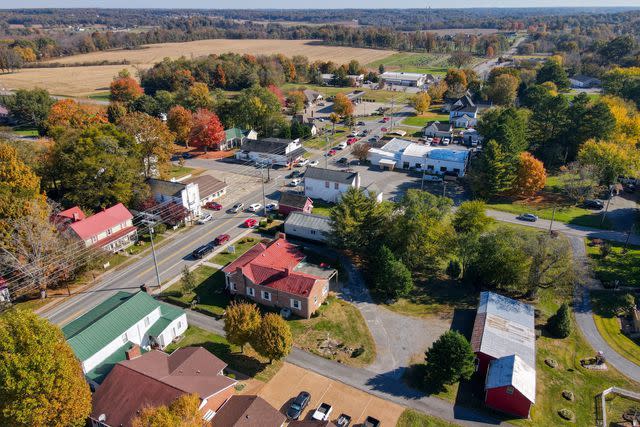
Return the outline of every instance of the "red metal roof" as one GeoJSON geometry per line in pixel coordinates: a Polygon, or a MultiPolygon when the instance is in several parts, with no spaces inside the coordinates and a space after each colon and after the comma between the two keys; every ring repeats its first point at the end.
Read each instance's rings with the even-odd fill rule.
{"type": "Polygon", "coordinates": [[[69,228],[73,230],[81,239],[86,240],[117,225],[132,219],[133,215],[128,210],[121,202],[103,211],[79,221],[70,224],[69,228]]]}
{"type": "Polygon", "coordinates": [[[63,211],[59,212],[56,216],[60,218],[67,218],[76,221],[84,220],[86,217],[85,213],[77,206],[73,207],[63,211]]]}

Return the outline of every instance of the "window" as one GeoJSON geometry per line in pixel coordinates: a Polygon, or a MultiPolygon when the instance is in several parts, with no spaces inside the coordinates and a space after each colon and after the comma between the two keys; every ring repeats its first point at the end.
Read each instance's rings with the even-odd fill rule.
{"type": "Polygon", "coordinates": [[[148,327],[150,323],[149,318],[148,316],[144,318],[144,326],[147,327],[148,327]]]}
{"type": "Polygon", "coordinates": [[[292,308],[300,310],[301,308],[301,301],[293,299],[291,299],[290,302],[291,302],[291,306],[292,308]]]}
{"type": "Polygon", "coordinates": [[[454,173],[459,174],[460,170],[461,169],[455,168],[453,170],[454,173]]]}
{"type": "Polygon", "coordinates": [[[271,301],[271,293],[266,291],[262,291],[262,299],[269,301],[271,301]]]}
{"type": "Polygon", "coordinates": [[[334,189],[338,190],[339,188],[339,183],[334,183],[334,189]]]}
{"type": "Polygon", "coordinates": [[[427,165],[427,169],[433,171],[434,169],[434,165],[427,165]]]}
{"type": "Polygon", "coordinates": [[[317,306],[318,304],[318,297],[316,296],[314,296],[314,302],[317,306]]]}
{"type": "Polygon", "coordinates": [[[255,289],[250,287],[247,287],[246,289],[247,295],[254,297],[255,295],[255,289]]]}
{"type": "Polygon", "coordinates": [[[421,169],[422,167],[423,166],[419,163],[416,163],[415,166],[417,169],[421,169]]]}
{"type": "Polygon", "coordinates": [[[326,295],[327,294],[329,289],[329,285],[327,284],[326,284],[323,289],[323,295],[326,295]]]}
{"type": "Polygon", "coordinates": [[[514,387],[512,386],[508,386],[506,389],[506,393],[510,395],[512,395],[514,392],[514,387]]]}
{"type": "Polygon", "coordinates": [[[216,413],[212,410],[209,409],[205,414],[204,413],[203,419],[208,422],[211,421],[216,413]]]}
{"type": "Polygon", "coordinates": [[[110,228],[108,229],[107,230],[107,235],[111,235],[112,233],[112,229],[110,228]]]}
{"type": "Polygon", "coordinates": [[[310,230],[310,232],[313,236],[314,235],[316,234],[316,230],[310,230]]]}
{"type": "Polygon", "coordinates": [[[327,181],[325,181],[325,188],[329,188],[330,187],[330,183],[327,181]]]}
{"type": "Polygon", "coordinates": [[[125,334],[122,334],[121,339],[123,344],[126,344],[128,342],[128,338],[127,333],[123,333],[125,334]]]}
{"type": "Polygon", "coordinates": [[[443,166],[441,168],[440,166],[440,171],[442,172],[446,172],[447,170],[447,168],[443,166]]]}
{"type": "Polygon", "coordinates": [[[409,169],[410,165],[409,162],[403,162],[403,169],[409,169]]]}
{"type": "Polygon", "coordinates": [[[231,283],[230,286],[233,291],[237,291],[237,287],[235,283],[231,283]]]}
{"type": "Polygon", "coordinates": [[[98,237],[96,236],[92,236],[91,238],[91,242],[94,243],[96,243],[98,241],[98,237]]]}
{"type": "Polygon", "coordinates": [[[179,330],[182,326],[181,321],[178,321],[177,327],[179,330]]]}

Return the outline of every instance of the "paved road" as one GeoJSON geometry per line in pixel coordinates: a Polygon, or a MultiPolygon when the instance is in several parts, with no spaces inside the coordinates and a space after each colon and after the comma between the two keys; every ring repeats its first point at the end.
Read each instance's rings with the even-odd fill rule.
{"type": "MultiPolygon", "coordinates": [[[[474,67],[474,69],[478,74],[481,78],[486,79],[488,76],[491,69],[497,66],[501,65],[498,61],[499,58],[495,58],[487,61],[482,62],[474,67]]],[[[514,56],[517,52],[517,48],[527,37],[523,36],[516,39],[514,43],[508,51],[499,57],[506,56],[514,56]]]]}

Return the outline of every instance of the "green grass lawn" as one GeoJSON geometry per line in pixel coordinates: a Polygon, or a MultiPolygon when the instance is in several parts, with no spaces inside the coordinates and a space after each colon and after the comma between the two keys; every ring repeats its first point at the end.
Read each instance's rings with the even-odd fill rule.
{"type": "Polygon", "coordinates": [[[417,73],[428,73],[436,75],[442,75],[446,74],[448,68],[453,67],[448,63],[449,55],[443,54],[439,54],[409,53],[401,52],[373,62],[366,65],[369,68],[377,70],[380,64],[384,65],[386,70],[391,71],[399,71],[417,73]]]}
{"type": "Polygon", "coordinates": [[[37,129],[29,128],[25,129],[14,129],[13,132],[17,135],[23,137],[38,137],[39,133],[37,129]]]}
{"type": "MultiPolygon", "coordinates": [[[[570,101],[574,99],[575,97],[579,95],[579,92],[570,92],[568,93],[563,93],[561,94],[565,97],[570,101]]],[[[597,93],[587,93],[587,96],[590,101],[594,101],[599,99],[602,95],[603,94],[597,93]]]]}
{"type": "Polygon", "coordinates": [[[317,310],[317,315],[309,319],[298,319],[289,321],[296,346],[308,351],[350,366],[364,366],[374,362],[376,355],[375,343],[362,315],[356,307],[349,303],[332,296],[317,310]],[[348,351],[337,350],[336,354],[325,353],[319,348],[319,344],[328,338],[335,340],[345,346],[348,351]],[[351,351],[359,348],[363,349],[360,355],[351,351]]]}
{"type": "Polygon", "coordinates": [[[422,413],[412,409],[405,409],[398,420],[396,427],[453,427],[457,425],[436,417],[422,413]]]}
{"type": "Polygon", "coordinates": [[[437,108],[432,108],[430,111],[423,115],[407,117],[401,123],[408,126],[417,126],[424,127],[428,122],[438,121],[442,123],[449,123],[449,115],[441,113],[439,107],[437,108]]]}
{"type": "MultiPolygon", "coordinates": [[[[554,220],[560,222],[595,228],[602,228],[606,229],[610,228],[610,224],[606,218],[604,222],[601,226],[601,215],[593,211],[575,206],[566,206],[558,206],[556,210],[554,220]]],[[[511,203],[488,203],[487,208],[512,213],[516,215],[527,213],[533,213],[541,218],[551,220],[553,213],[553,206],[548,204],[536,203],[528,203],[525,201],[515,201],[511,203]]]]}
{"type": "Polygon", "coordinates": [[[331,208],[335,206],[334,204],[323,201],[323,200],[316,199],[314,200],[313,201],[313,208],[312,213],[316,215],[325,216],[330,216],[330,212],[331,208]]]}
{"type": "Polygon", "coordinates": [[[231,344],[222,336],[215,334],[194,326],[189,326],[182,340],[167,347],[165,351],[169,353],[179,348],[191,346],[201,346],[228,364],[230,369],[234,370],[246,375],[265,382],[271,379],[281,367],[283,363],[282,361],[275,361],[269,365],[267,360],[258,355],[249,345],[245,346],[244,353],[241,353],[239,347],[231,344]]]}
{"type": "Polygon", "coordinates": [[[89,95],[88,98],[90,99],[102,101],[109,101],[110,99],[110,92],[104,91],[106,92],[99,92],[89,95]]]}
{"type": "Polygon", "coordinates": [[[222,252],[217,255],[210,260],[213,263],[218,264],[224,266],[238,258],[256,244],[258,243],[258,239],[251,237],[244,237],[231,244],[235,247],[235,253],[222,252]]]}
{"type": "Polygon", "coordinates": [[[180,178],[193,173],[196,170],[193,168],[182,166],[172,164],[166,172],[166,174],[168,179],[175,178],[180,178]]]}
{"type": "Polygon", "coordinates": [[[194,299],[199,298],[199,303],[193,307],[207,314],[221,317],[230,301],[228,295],[225,291],[225,280],[223,272],[212,267],[204,265],[201,265],[193,271],[196,283],[196,287],[192,292],[186,293],[182,292],[183,283],[181,279],[163,292],[163,296],[170,302],[177,302],[179,305],[188,306],[194,299]]]}
{"type": "Polygon", "coordinates": [[[611,252],[606,258],[602,258],[599,247],[587,244],[587,253],[592,261],[592,268],[595,274],[596,278],[605,283],[613,282],[618,279],[620,286],[640,286],[640,247],[629,245],[626,253],[623,253],[624,244],[620,243],[610,242],[611,252]]]}

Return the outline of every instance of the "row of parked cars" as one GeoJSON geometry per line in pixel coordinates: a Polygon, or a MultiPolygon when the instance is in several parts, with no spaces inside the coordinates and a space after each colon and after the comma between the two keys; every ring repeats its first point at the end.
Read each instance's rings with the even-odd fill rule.
{"type": "MultiPolygon", "coordinates": [[[[293,400],[289,406],[286,413],[287,417],[292,420],[298,420],[310,402],[311,398],[310,392],[302,391],[293,400]]],[[[329,421],[334,408],[328,403],[322,402],[315,411],[311,415],[312,420],[319,421],[329,421]]],[[[352,419],[348,414],[341,413],[335,421],[334,424],[339,427],[350,427],[352,419]]],[[[362,426],[365,427],[380,427],[381,423],[378,419],[368,416],[362,426]]]]}
{"type": "Polygon", "coordinates": [[[214,240],[206,244],[201,246],[192,252],[192,257],[196,259],[200,259],[202,258],[214,250],[216,246],[220,246],[229,241],[230,237],[228,234],[222,234],[217,236],[214,240]]]}

